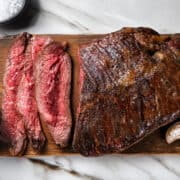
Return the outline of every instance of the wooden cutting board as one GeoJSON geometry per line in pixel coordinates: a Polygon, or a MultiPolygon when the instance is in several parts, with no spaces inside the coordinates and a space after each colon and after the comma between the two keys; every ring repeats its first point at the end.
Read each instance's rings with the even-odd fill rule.
{"type": "MultiPolygon", "coordinates": [[[[156,131],[152,134],[145,138],[144,140],[133,146],[131,148],[121,154],[176,154],[180,154],[180,141],[178,141],[170,145],[168,145],[165,141],[165,133],[167,129],[168,125],[156,131]]],[[[69,46],[68,50],[71,56],[73,63],[73,89],[74,89],[72,93],[73,101],[72,105],[73,107],[73,111],[75,111],[77,104],[78,95],[77,91],[78,85],[76,80],[79,74],[79,65],[77,59],[77,52],[78,44],[88,42],[96,38],[100,38],[104,36],[105,35],[50,35],[54,40],[62,42],[63,41],[67,41],[69,46]]],[[[43,125],[43,128],[45,132],[47,138],[47,142],[45,147],[43,151],[39,154],[33,151],[33,150],[29,145],[24,155],[30,157],[40,155],[44,156],[45,155],[71,155],[76,153],[74,152],[73,152],[71,147],[69,147],[63,150],[60,150],[58,146],[56,146],[51,137],[45,125],[43,125]]],[[[6,37],[0,38],[0,105],[1,107],[2,95],[2,82],[4,69],[7,56],[9,47],[11,43],[14,38],[14,36],[10,36],[6,37]]],[[[8,148],[4,145],[0,144],[0,156],[9,156],[8,148]]],[[[171,36],[178,36],[180,39],[180,34],[176,34],[171,36]]]]}

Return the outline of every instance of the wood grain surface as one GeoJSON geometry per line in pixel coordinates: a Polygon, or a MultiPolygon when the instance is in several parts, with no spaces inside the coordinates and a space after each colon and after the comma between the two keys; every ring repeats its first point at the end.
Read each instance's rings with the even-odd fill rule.
{"type": "MultiPolygon", "coordinates": [[[[165,141],[165,133],[169,125],[162,128],[161,128],[150,135],[149,135],[143,140],[126,151],[121,154],[129,154],[127,155],[134,154],[180,154],[180,141],[178,141],[170,145],[168,145],[165,141]]],[[[94,39],[103,37],[105,35],[50,35],[53,39],[60,42],[65,41],[69,42],[68,43],[68,51],[70,54],[72,59],[73,65],[73,82],[72,87],[73,85],[72,96],[73,101],[72,104],[72,109],[74,113],[77,105],[77,101],[79,97],[78,91],[78,85],[77,78],[79,74],[79,65],[77,59],[77,51],[78,45],[82,43],[86,43],[94,39]]],[[[29,145],[24,155],[25,156],[31,157],[33,156],[37,156],[42,155],[40,156],[49,155],[72,155],[77,153],[73,152],[71,147],[67,147],[66,149],[62,150],[57,146],[56,146],[51,137],[45,125],[42,123],[47,139],[47,141],[44,150],[40,153],[37,154],[29,145]]],[[[11,43],[14,38],[14,36],[8,36],[6,37],[0,38],[0,105],[1,107],[2,97],[2,82],[5,64],[9,48],[11,43]]],[[[8,147],[4,145],[0,144],[0,156],[9,156],[8,147]]],[[[171,35],[173,36],[180,37],[180,33],[175,35],[171,35]]]]}

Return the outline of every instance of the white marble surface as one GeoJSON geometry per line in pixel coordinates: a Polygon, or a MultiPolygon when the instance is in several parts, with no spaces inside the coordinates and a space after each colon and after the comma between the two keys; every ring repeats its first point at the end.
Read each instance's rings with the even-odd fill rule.
{"type": "MultiPolygon", "coordinates": [[[[19,32],[26,31],[33,33],[62,33],[66,34],[91,33],[105,33],[117,30],[124,26],[150,26],[162,33],[171,33],[180,32],[180,24],[179,20],[180,16],[180,0],[159,0],[155,1],[141,0],[60,0],[33,0],[33,7],[32,11],[34,15],[31,21],[25,21],[15,27],[12,26],[0,27],[0,34],[14,34],[19,32]]],[[[132,156],[111,155],[95,158],[87,158],[79,156],[61,157],[50,157],[42,158],[41,160],[52,165],[51,167],[45,164],[22,158],[0,158],[0,180],[12,180],[16,179],[21,180],[58,180],[85,179],[130,180],[149,180],[151,179],[176,180],[180,179],[180,155],[146,156],[132,156]]]]}

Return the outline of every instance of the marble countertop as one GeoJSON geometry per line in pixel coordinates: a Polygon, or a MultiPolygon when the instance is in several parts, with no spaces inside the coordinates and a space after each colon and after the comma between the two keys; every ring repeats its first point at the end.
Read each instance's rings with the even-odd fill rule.
{"type": "MultiPolygon", "coordinates": [[[[13,25],[8,25],[0,28],[0,35],[15,34],[23,31],[27,31],[31,33],[51,34],[56,33],[56,34],[103,33],[115,31],[125,26],[148,26],[153,28],[162,33],[175,33],[180,32],[180,25],[179,21],[180,15],[180,0],[159,0],[155,1],[141,0],[85,0],[65,0],[32,0],[29,10],[27,8],[26,16],[19,22],[17,22],[13,25]]],[[[110,155],[93,158],[87,158],[75,155],[77,156],[53,157],[46,157],[39,159],[11,158],[0,158],[0,180],[12,180],[16,179],[27,180],[60,180],[83,179],[132,180],[149,180],[153,179],[174,180],[180,180],[180,155],[170,155],[138,156],[110,155]]]]}

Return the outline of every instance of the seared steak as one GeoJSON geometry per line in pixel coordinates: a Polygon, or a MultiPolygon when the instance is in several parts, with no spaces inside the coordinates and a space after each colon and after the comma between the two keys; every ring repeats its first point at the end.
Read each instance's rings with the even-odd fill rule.
{"type": "Polygon", "coordinates": [[[35,83],[34,68],[34,64],[37,58],[38,54],[47,44],[51,42],[51,39],[48,37],[33,36],[29,41],[29,43],[27,49],[25,58],[23,75],[18,88],[17,101],[17,106],[19,111],[22,115],[24,120],[28,136],[30,141],[32,145],[35,150],[40,151],[43,145],[44,145],[45,139],[40,123],[37,106],[35,98],[35,83]]]}
{"type": "Polygon", "coordinates": [[[151,132],[168,123],[180,116],[180,68],[179,43],[170,37],[160,35],[152,29],[144,28],[125,28],[117,32],[109,34],[103,38],[87,44],[81,45],[79,49],[79,58],[81,66],[80,71],[80,102],[77,111],[77,115],[73,145],[74,149],[84,155],[98,155],[103,153],[120,152],[128,148],[151,132]]]}
{"type": "Polygon", "coordinates": [[[22,77],[24,64],[25,56],[25,52],[27,45],[28,41],[30,37],[27,33],[23,33],[16,38],[10,49],[5,72],[3,85],[4,85],[3,99],[2,106],[2,114],[3,118],[2,120],[0,129],[1,129],[0,133],[1,139],[2,139],[10,144],[10,151],[12,155],[16,155],[22,153],[26,146],[26,134],[23,121],[23,118],[19,113],[16,108],[17,94],[19,84],[22,77]]]}
{"type": "Polygon", "coordinates": [[[59,146],[63,147],[67,146],[71,130],[71,124],[70,101],[71,76],[71,61],[69,56],[64,50],[65,46],[55,42],[53,42],[44,48],[42,53],[38,59],[36,65],[36,98],[38,106],[39,111],[51,134],[56,144],[61,145],[59,146]]]}

